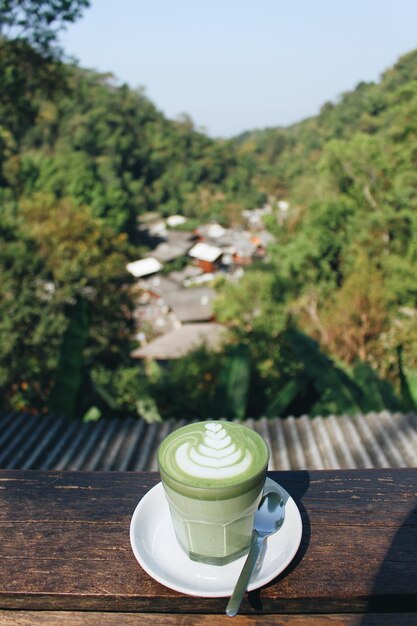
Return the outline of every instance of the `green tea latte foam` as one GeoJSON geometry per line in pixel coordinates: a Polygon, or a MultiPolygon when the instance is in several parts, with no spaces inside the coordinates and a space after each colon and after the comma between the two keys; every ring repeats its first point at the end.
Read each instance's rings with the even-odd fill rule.
{"type": "Polygon", "coordinates": [[[241,555],[249,545],[255,512],[261,496],[269,457],[269,450],[263,439],[254,431],[238,423],[223,421],[209,421],[190,424],[171,433],[162,443],[158,451],[158,464],[163,484],[170,508],[175,530],[179,543],[192,559],[209,563],[224,564],[241,555]]]}

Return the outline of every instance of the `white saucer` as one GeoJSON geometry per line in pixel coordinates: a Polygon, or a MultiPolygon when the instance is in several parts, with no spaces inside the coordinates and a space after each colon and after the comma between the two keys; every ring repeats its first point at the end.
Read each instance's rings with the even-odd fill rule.
{"type": "MultiPolygon", "coordinates": [[[[220,566],[198,563],[189,559],[177,542],[162,484],[158,482],[140,501],[133,514],[130,527],[130,541],[134,555],[144,570],[157,581],[174,590],[190,595],[206,597],[223,597],[230,596],[246,559],[246,555],[227,565],[220,566]]],[[[276,491],[283,497],[285,504],[285,520],[280,530],[266,540],[266,551],[261,567],[253,574],[248,590],[254,590],[268,583],[284,570],[294,557],[300,544],[302,533],[302,523],[299,511],[294,501],[284,489],[267,477],[264,491],[276,491]]]]}

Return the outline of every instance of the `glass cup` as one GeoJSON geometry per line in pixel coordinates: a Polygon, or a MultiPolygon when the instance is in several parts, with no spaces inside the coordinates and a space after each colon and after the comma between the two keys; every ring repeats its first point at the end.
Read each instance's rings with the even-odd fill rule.
{"type": "Polygon", "coordinates": [[[169,505],[174,528],[179,544],[191,559],[199,562],[223,565],[236,559],[246,552],[250,544],[253,527],[254,516],[261,498],[269,457],[269,450],[264,440],[254,431],[238,423],[219,420],[189,424],[171,433],[161,444],[158,450],[158,465],[162,482],[169,505]]]}

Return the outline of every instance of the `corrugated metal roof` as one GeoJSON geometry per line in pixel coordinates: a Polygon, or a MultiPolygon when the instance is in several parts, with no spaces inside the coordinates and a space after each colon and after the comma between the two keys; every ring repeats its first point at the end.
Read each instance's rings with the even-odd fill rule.
{"type": "MultiPolygon", "coordinates": [[[[108,470],[156,470],[156,451],[160,442],[170,432],[183,425],[185,421],[171,421],[150,424],[138,419],[119,420],[115,419],[84,423],[60,419],[50,416],[34,416],[22,413],[12,413],[0,415],[0,469],[108,470]]],[[[417,415],[411,414],[382,412],[356,416],[302,417],[247,419],[244,423],[264,437],[271,450],[270,470],[363,468],[374,467],[417,467],[417,415]]]]}

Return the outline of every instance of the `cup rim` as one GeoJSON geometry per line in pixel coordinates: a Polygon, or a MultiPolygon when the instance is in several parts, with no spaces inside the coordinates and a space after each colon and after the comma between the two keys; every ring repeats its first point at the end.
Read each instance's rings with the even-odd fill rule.
{"type": "Polygon", "coordinates": [[[254,430],[243,424],[225,420],[203,420],[200,422],[191,422],[183,426],[179,429],[170,433],[159,445],[157,453],[157,462],[161,480],[178,493],[192,497],[205,500],[216,499],[223,499],[233,497],[234,493],[244,493],[255,487],[262,481],[264,482],[270,458],[270,451],[266,442],[262,436],[254,430]],[[161,450],[163,445],[167,438],[184,428],[190,427],[197,424],[211,422],[227,424],[248,430],[259,439],[263,448],[265,455],[265,463],[243,481],[238,475],[227,484],[217,485],[208,479],[202,478],[200,485],[192,484],[186,480],[182,480],[175,476],[166,469],[161,462],[161,450]]]}

